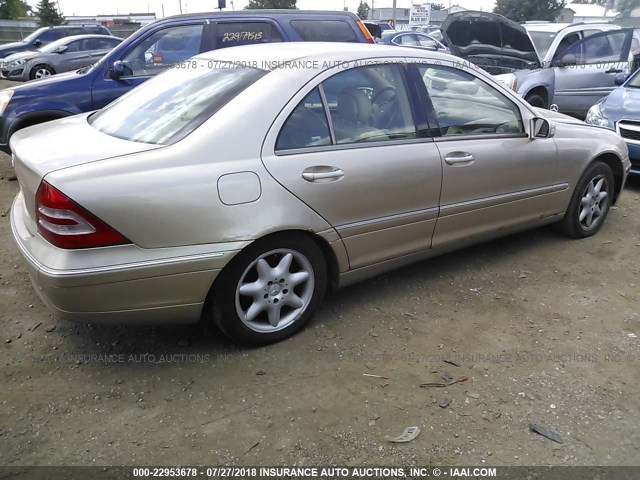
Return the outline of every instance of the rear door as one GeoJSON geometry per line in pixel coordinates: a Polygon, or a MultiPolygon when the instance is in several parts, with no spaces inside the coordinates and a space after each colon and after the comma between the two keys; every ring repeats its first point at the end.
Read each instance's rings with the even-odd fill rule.
{"type": "Polygon", "coordinates": [[[583,114],[600,99],[607,96],[615,87],[615,78],[618,73],[628,72],[630,67],[630,50],[632,43],[633,29],[621,29],[591,35],[561,51],[556,55],[554,102],[561,112],[583,114]]]}
{"type": "Polygon", "coordinates": [[[334,227],[342,239],[347,250],[351,268],[357,268],[429,249],[438,213],[442,168],[438,150],[431,138],[422,138],[417,134],[415,111],[406,84],[400,59],[392,59],[387,64],[347,69],[336,69],[325,73],[297,94],[275,122],[265,142],[263,160],[266,167],[278,182],[317,212],[334,227]]]}

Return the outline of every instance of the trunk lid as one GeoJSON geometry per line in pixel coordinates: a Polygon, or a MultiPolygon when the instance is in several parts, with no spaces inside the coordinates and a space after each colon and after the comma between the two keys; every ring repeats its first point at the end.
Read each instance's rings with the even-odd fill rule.
{"type": "Polygon", "coordinates": [[[444,37],[453,54],[470,61],[494,75],[508,73],[523,69],[536,68],[540,66],[539,56],[527,31],[519,24],[500,15],[491,13],[475,11],[464,11],[450,14],[446,19],[441,28],[444,37]]]}
{"type": "Polygon", "coordinates": [[[109,136],[95,129],[88,124],[87,117],[91,114],[87,113],[26,128],[15,133],[11,138],[12,159],[20,187],[23,194],[28,218],[27,227],[31,234],[35,234],[37,228],[35,210],[36,193],[41,181],[47,174],[57,170],[157,148],[162,146],[128,141],[109,136]]]}

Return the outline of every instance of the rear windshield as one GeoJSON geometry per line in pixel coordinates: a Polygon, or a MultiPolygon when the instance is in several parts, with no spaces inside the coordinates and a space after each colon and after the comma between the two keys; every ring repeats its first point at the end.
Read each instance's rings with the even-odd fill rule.
{"type": "Polygon", "coordinates": [[[89,123],[99,131],[118,138],[138,142],[163,145],[173,144],[188,135],[249,86],[265,75],[266,71],[249,68],[232,68],[216,67],[216,63],[205,60],[193,60],[186,63],[193,66],[189,68],[174,68],[148,81],[124,96],[89,117],[89,123]]]}
{"type": "Polygon", "coordinates": [[[358,38],[355,33],[353,28],[348,22],[339,20],[292,20],[290,23],[294,30],[299,34],[303,41],[320,42],[358,42],[358,38]]]}

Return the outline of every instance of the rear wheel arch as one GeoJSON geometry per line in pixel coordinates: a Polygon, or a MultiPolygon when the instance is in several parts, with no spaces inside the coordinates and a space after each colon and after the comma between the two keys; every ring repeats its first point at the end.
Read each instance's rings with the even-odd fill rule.
{"type": "Polygon", "coordinates": [[[9,138],[16,132],[24,128],[46,122],[74,115],[74,113],[61,110],[52,110],[50,111],[42,111],[23,115],[17,118],[12,125],[9,134],[9,138]]]}
{"type": "MultiPolygon", "coordinates": [[[[327,269],[327,284],[328,292],[337,288],[340,271],[339,262],[335,252],[327,240],[311,231],[292,229],[270,233],[259,238],[253,241],[236,255],[223,270],[227,269],[231,263],[233,263],[240,253],[257,244],[269,241],[275,238],[284,238],[299,237],[306,238],[314,242],[321,252],[327,269]]],[[[219,281],[222,281],[222,270],[211,286],[206,298],[201,317],[211,321],[212,304],[215,290],[219,281]]]]}

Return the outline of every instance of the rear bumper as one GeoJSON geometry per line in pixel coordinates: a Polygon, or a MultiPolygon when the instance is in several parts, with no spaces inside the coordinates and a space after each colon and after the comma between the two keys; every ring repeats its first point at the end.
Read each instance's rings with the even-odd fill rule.
{"type": "Polygon", "coordinates": [[[237,243],[201,246],[152,249],[142,249],[134,245],[128,245],[86,250],[62,250],[51,245],[39,235],[30,233],[26,224],[28,220],[23,197],[20,193],[14,201],[11,212],[11,224],[13,236],[25,261],[34,289],[50,310],[60,318],[90,323],[135,324],[161,324],[194,323],[201,319],[202,309],[210,289],[219,272],[239,250],[237,243]]]}

